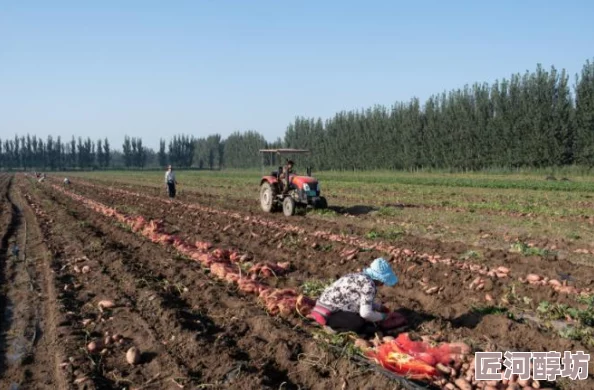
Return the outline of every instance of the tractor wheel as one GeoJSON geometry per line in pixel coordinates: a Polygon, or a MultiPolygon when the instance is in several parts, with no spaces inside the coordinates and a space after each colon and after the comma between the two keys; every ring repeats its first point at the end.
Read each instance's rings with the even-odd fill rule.
{"type": "Polygon", "coordinates": [[[261,207],[263,211],[268,212],[273,212],[275,204],[276,192],[272,185],[268,182],[264,182],[261,186],[260,193],[260,197],[261,207]]]}
{"type": "Polygon", "coordinates": [[[320,197],[318,201],[316,203],[315,208],[320,209],[326,209],[328,208],[328,204],[326,198],[324,197],[320,197]]]}
{"type": "Polygon", "coordinates": [[[294,215],[296,205],[294,199],[290,197],[286,197],[283,201],[283,212],[285,216],[290,216],[294,215]]]}

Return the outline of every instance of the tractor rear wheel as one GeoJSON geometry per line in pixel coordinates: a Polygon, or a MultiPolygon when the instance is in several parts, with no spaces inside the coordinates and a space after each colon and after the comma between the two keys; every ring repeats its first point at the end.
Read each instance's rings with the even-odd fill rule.
{"type": "Polygon", "coordinates": [[[283,212],[285,216],[290,216],[294,215],[295,211],[296,204],[293,198],[289,197],[286,197],[283,201],[283,212]]]}
{"type": "Polygon", "coordinates": [[[274,211],[275,201],[277,195],[274,187],[268,182],[264,182],[261,186],[260,193],[260,198],[261,206],[262,210],[266,212],[270,212],[274,211]]]}

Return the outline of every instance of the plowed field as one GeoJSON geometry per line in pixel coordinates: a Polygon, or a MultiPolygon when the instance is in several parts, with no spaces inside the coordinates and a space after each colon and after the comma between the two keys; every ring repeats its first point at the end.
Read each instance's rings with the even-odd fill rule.
{"type": "MultiPolygon", "coordinates": [[[[41,183],[26,175],[6,176],[0,176],[2,300],[0,387],[4,388],[169,389],[391,389],[403,386],[430,386],[444,389],[464,377],[473,388],[485,388],[488,384],[474,381],[469,368],[470,357],[450,364],[457,372],[423,381],[401,382],[352,345],[352,339],[327,334],[304,316],[309,308],[296,298],[315,297],[306,286],[330,280],[363,267],[380,255],[390,260],[401,281],[395,288],[381,288],[378,299],[409,318],[408,334],[438,343],[463,341],[475,351],[590,351],[594,345],[591,290],[594,286],[594,267],[578,266],[566,259],[524,255],[496,249],[486,249],[480,258],[457,256],[466,249],[463,244],[408,236],[396,242],[370,239],[355,217],[347,224],[299,216],[294,218],[260,213],[246,200],[234,200],[225,206],[198,192],[186,193],[181,200],[169,201],[160,190],[146,186],[132,187],[77,178],[72,185],[64,188],[56,177],[41,183]],[[132,346],[139,350],[139,362],[130,365],[125,355],[132,346]],[[288,307],[271,299],[276,292],[287,297],[288,307]]],[[[594,378],[585,380],[533,383],[532,387],[594,389],[594,378]]],[[[513,381],[493,383],[494,388],[530,388],[529,384],[513,381]]]]}

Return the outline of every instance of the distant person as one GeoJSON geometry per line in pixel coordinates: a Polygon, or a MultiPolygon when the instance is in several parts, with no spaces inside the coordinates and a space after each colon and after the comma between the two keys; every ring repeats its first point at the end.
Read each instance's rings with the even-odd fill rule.
{"type": "Polygon", "coordinates": [[[71,181],[70,183],[70,180],[66,177],[63,182],[64,186],[66,186],[70,185],[71,181]]]}
{"type": "Polygon", "coordinates": [[[175,174],[171,165],[169,165],[165,175],[165,179],[166,185],[168,192],[168,194],[171,199],[175,198],[176,192],[176,186],[177,182],[176,179],[175,174]]]}

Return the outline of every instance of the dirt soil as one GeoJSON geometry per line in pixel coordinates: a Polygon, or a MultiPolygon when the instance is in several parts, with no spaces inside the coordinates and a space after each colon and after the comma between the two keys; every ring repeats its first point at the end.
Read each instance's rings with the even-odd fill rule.
{"type": "MultiPolygon", "coordinates": [[[[54,310],[59,316],[57,335],[62,353],[48,355],[55,363],[34,368],[55,367],[55,374],[46,378],[49,388],[135,388],[174,389],[185,388],[264,389],[394,388],[398,387],[387,378],[356,364],[319,344],[304,330],[294,328],[295,324],[268,315],[256,301],[246,298],[227,285],[215,282],[197,263],[191,262],[124,229],[113,221],[92,211],[44,186],[20,176],[16,190],[27,195],[26,206],[37,224],[48,254],[46,261],[52,272],[52,282],[60,308],[54,310]],[[132,345],[141,351],[140,364],[132,365],[126,361],[126,352],[132,345]],[[101,310],[98,303],[104,300],[111,300],[115,307],[101,310]],[[93,352],[87,349],[91,341],[95,343],[93,352]]],[[[23,381],[14,377],[14,382],[24,387],[23,381]]]]}
{"type": "MultiPolygon", "coordinates": [[[[347,356],[329,350],[311,336],[320,330],[301,317],[283,319],[268,315],[256,299],[212,278],[198,263],[182,257],[175,250],[152,243],[114,220],[93,211],[45,183],[41,184],[24,176],[11,177],[1,176],[2,199],[2,261],[3,354],[2,385],[47,383],[48,388],[168,388],[299,389],[397,389],[396,382],[356,364],[347,356]],[[8,363],[15,344],[5,337],[18,329],[31,346],[24,363],[28,372],[8,363]],[[31,262],[11,261],[12,241],[19,245],[31,262]],[[134,345],[142,352],[139,365],[126,362],[126,351],[134,345]],[[99,301],[113,300],[114,308],[100,310],[99,301]],[[94,341],[94,351],[87,348],[94,341]]],[[[152,188],[109,187],[79,180],[66,190],[115,208],[120,212],[163,221],[166,232],[191,242],[198,240],[249,254],[251,262],[291,262],[290,272],[266,279],[271,286],[299,288],[307,280],[333,279],[361,268],[380,255],[391,259],[401,281],[394,289],[381,288],[380,299],[409,318],[411,331],[420,335],[436,335],[447,341],[465,340],[478,350],[566,351],[589,350],[579,342],[561,337],[534,321],[523,321],[502,313],[487,313],[476,309],[487,305],[487,295],[503,309],[511,309],[515,299],[523,301],[526,312],[532,314],[540,302],[575,304],[574,298],[546,287],[520,283],[517,278],[533,272],[552,279],[561,279],[578,288],[594,288],[594,268],[579,268],[565,260],[528,257],[498,250],[487,251],[474,266],[509,267],[511,278],[487,279],[482,290],[468,288],[477,276],[476,270],[429,261],[421,254],[456,259],[471,248],[459,243],[447,243],[408,236],[398,242],[399,250],[413,253],[404,257],[384,252],[377,241],[362,239],[363,230],[354,225],[296,217],[289,220],[281,215],[263,215],[254,208],[235,203],[225,207],[201,194],[185,194],[184,201],[169,201],[152,188]],[[359,237],[354,241],[314,233],[318,231],[359,237]],[[436,293],[424,292],[426,286],[437,286],[436,293]]],[[[568,383],[566,388],[585,389],[594,387],[594,380],[568,383]]]]}
{"type": "Polygon", "coordinates": [[[21,193],[15,189],[13,177],[6,175],[0,175],[0,208],[2,213],[0,219],[1,234],[0,257],[0,278],[1,286],[0,309],[2,313],[2,321],[0,325],[0,387],[8,389],[34,388],[39,389],[67,388],[60,364],[66,357],[70,346],[60,340],[60,331],[62,324],[68,320],[57,299],[50,266],[51,254],[45,244],[34,214],[25,202],[21,193]]]}
{"type": "MultiPolygon", "coordinates": [[[[477,277],[471,270],[459,270],[439,263],[434,264],[412,257],[408,261],[394,263],[395,271],[402,275],[400,284],[392,289],[384,289],[379,297],[395,309],[399,309],[408,316],[416,330],[447,335],[451,339],[463,338],[474,342],[475,347],[535,351],[564,350],[589,350],[578,342],[558,337],[530,322],[519,322],[501,315],[488,315],[477,313],[474,308],[485,304],[485,295],[489,294],[495,300],[513,295],[521,299],[528,298],[531,303],[528,309],[535,310],[540,301],[568,304],[573,303],[573,298],[548,289],[523,284],[511,279],[488,281],[481,292],[465,288],[477,277]],[[417,287],[420,281],[428,285],[440,285],[444,288],[437,295],[428,295],[417,287]],[[459,298],[462,290],[465,298],[459,298]]],[[[291,261],[294,271],[274,282],[280,286],[296,287],[309,279],[335,278],[347,272],[361,269],[375,257],[386,254],[376,250],[359,252],[352,260],[341,259],[340,252],[354,248],[349,245],[295,233],[284,233],[259,223],[252,212],[236,212],[239,216],[193,209],[190,202],[169,201],[142,191],[132,194],[79,183],[71,190],[124,211],[155,219],[163,219],[169,232],[193,240],[206,240],[222,246],[251,253],[256,260],[277,262],[291,261]]],[[[514,274],[525,275],[534,271],[550,278],[570,277],[570,284],[583,287],[594,287],[594,269],[580,266],[580,272],[575,274],[576,266],[564,260],[543,258],[536,256],[527,257],[503,251],[490,251],[480,261],[480,265],[509,267],[514,274]]],[[[427,252],[445,257],[465,252],[470,248],[434,241],[410,238],[397,244],[420,253],[427,252]]],[[[332,222],[311,224],[309,218],[292,218],[290,224],[310,231],[323,230],[332,232],[344,231],[344,227],[337,226],[332,222]]],[[[266,217],[274,223],[287,224],[287,218],[274,214],[266,217]]]]}

